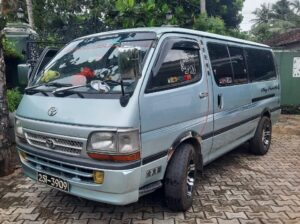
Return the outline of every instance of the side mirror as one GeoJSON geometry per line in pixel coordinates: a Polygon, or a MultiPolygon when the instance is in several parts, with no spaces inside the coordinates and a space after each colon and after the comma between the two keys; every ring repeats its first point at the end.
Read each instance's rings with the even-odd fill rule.
{"type": "Polygon", "coordinates": [[[30,64],[19,64],[18,67],[18,77],[19,83],[20,85],[24,85],[24,86],[28,84],[28,81],[30,77],[29,78],[30,72],[29,73],[30,69],[30,64]]]}

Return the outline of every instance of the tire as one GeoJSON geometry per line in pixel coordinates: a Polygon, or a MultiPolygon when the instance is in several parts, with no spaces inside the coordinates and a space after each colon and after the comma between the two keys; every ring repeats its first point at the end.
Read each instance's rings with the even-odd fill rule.
{"type": "Polygon", "coordinates": [[[189,144],[182,144],[177,148],[172,157],[167,168],[166,172],[164,188],[166,203],[169,208],[174,211],[186,211],[192,206],[194,189],[195,178],[196,176],[195,151],[193,146],[189,144]]]}
{"type": "Polygon", "coordinates": [[[253,154],[258,155],[265,155],[269,150],[271,144],[272,132],[272,124],[270,118],[264,116],[260,121],[257,128],[254,138],[250,140],[250,149],[253,154]]]}

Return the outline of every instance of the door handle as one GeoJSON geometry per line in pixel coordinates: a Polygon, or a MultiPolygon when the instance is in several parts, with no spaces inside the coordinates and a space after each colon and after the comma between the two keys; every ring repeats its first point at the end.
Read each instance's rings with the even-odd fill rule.
{"type": "Polygon", "coordinates": [[[199,94],[199,98],[202,99],[207,98],[209,94],[207,93],[209,92],[203,92],[199,94]]]}
{"type": "Polygon", "coordinates": [[[218,94],[217,100],[218,104],[218,108],[221,109],[223,108],[223,98],[222,94],[218,94]]]}

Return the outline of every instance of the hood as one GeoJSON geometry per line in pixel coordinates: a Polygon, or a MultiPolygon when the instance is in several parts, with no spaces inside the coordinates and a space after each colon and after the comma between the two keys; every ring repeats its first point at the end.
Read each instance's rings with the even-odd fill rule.
{"type": "Polygon", "coordinates": [[[29,119],[68,124],[74,125],[87,126],[119,127],[139,127],[139,119],[138,102],[132,97],[126,107],[122,107],[120,104],[119,99],[98,99],[76,98],[68,98],[48,97],[40,96],[24,95],[24,96],[17,110],[17,116],[29,119]],[[52,114],[49,112],[52,111],[52,114]]]}

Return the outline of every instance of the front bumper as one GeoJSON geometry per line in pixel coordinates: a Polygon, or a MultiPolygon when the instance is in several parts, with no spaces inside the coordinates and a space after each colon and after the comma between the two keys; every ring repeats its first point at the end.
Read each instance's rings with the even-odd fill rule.
{"type": "Polygon", "coordinates": [[[37,171],[42,172],[59,177],[69,182],[70,186],[69,194],[92,200],[105,203],[119,205],[126,205],[138,201],[141,172],[141,162],[139,161],[133,163],[123,164],[116,164],[105,162],[95,161],[88,159],[71,157],[43,151],[44,150],[39,150],[26,144],[18,143],[17,146],[18,151],[24,151],[27,155],[26,159],[20,157],[24,173],[33,180],[37,180],[37,171]],[[99,170],[104,172],[104,180],[103,184],[94,184],[92,174],[94,170],[99,170]]]}

